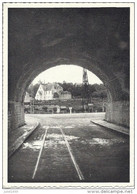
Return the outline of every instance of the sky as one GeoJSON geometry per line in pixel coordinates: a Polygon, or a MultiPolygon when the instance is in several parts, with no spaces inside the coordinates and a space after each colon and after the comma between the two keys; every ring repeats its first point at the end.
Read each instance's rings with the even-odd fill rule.
{"type": "MultiPolygon", "coordinates": [[[[38,75],[33,81],[33,85],[34,84],[38,83],[38,81],[43,81],[41,82],[46,83],[50,82],[50,83],[54,82],[58,82],[62,83],[63,81],[67,82],[78,83],[82,83],[83,68],[79,66],[73,65],[60,65],[58,66],[52,67],[38,75]]],[[[93,84],[97,83],[98,84],[102,84],[102,82],[96,75],[89,71],[87,71],[88,75],[88,78],[89,84],[93,84]]]]}

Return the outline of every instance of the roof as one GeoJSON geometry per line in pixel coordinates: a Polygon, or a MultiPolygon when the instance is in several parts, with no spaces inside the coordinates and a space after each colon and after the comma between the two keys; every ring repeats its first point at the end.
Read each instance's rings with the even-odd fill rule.
{"type": "Polygon", "coordinates": [[[63,90],[63,88],[57,83],[48,83],[46,84],[41,84],[42,87],[44,91],[51,91],[53,89],[63,90]]]}
{"type": "Polygon", "coordinates": [[[61,91],[61,94],[71,94],[71,92],[67,91],[61,91]]]}

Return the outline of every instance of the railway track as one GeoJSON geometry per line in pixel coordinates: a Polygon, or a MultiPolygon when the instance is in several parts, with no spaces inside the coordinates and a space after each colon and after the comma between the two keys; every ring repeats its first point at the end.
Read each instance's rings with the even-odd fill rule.
{"type": "Polygon", "coordinates": [[[118,182],[129,182],[129,139],[127,135],[125,136],[102,127],[96,125],[83,118],[72,119],[72,118],[65,119],[60,118],[48,120],[42,118],[41,125],[22,145],[15,154],[10,157],[8,161],[8,182],[44,182],[48,183],[53,182],[118,182]]]}
{"type": "MultiPolygon", "coordinates": [[[[57,127],[57,130],[59,130],[61,135],[62,135],[62,137],[64,141],[68,152],[72,162],[75,169],[76,174],[77,172],[77,177],[78,177],[80,181],[84,181],[84,177],[82,172],[76,160],[70,145],[62,128],[61,127],[57,127]]],[[[39,164],[43,153],[43,150],[47,148],[44,148],[44,147],[46,143],[46,141],[45,141],[48,135],[48,131],[50,127],[47,126],[45,129],[45,133],[44,133],[41,146],[39,152],[36,163],[35,167],[33,172],[32,179],[35,179],[36,175],[37,177],[37,172],[39,168],[39,164]]]]}

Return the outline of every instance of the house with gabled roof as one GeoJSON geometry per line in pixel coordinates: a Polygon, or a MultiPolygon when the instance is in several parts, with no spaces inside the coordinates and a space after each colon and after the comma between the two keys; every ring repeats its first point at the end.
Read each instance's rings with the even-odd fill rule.
{"type": "Polygon", "coordinates": [[[57,83],[51,83],[43,84],[41,83],[36,93],[35,98],[37,100],[43,100],[41,101],[48,100],[64,99],[71,99],[71,93],[67,91],[63,91],[63,88],[57,83]]]}

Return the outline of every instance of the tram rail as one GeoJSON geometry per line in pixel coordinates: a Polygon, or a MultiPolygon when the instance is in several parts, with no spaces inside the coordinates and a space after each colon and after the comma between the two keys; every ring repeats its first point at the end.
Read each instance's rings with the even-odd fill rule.
{"type": "MultiPolygon", "coordinates": [[[[61,127],[58,127],[58,128],[60,131],[65,142],[65,144],[67,148],[69,155],[71,159],[76,172],[79,179],[80,180],[82,180],[80,181],[84,180],[84,176],[77,162],[76,161],[75,157],[69,143],[63,130],[61,127]]],[[[47,136],[48,132],[48,129],[51,127],[47,126],[45,130],[45,131],[42,142],[41,147],[39,151],[39,154],[38,155],[36,164],[34,170],[32,177],[32,179],[35,179],[36,174],[39,166],[40,158],[41,158],[43,149],[45,144],[45,140],[47,136]]],[[[52,128],[54,128],[53,126],[52,128]]]]}

